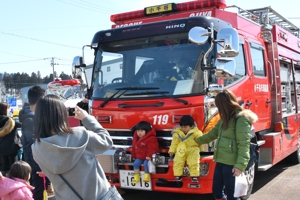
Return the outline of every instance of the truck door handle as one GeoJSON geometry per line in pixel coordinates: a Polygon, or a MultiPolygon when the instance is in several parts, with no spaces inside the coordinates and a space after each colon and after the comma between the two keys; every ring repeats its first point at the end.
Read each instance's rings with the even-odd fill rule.
{"type": "Polygon", "coordinates": [[[270,102],[272,101],[267,99],[266,102],[268,104],[272,103],[270,102]]]}

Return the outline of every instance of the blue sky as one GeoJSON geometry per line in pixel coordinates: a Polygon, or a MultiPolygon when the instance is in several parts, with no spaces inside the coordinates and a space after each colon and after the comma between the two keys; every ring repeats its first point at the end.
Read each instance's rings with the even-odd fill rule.
{"type": "MultiPolygon", "coordinates": [[[[177,0],[126,0],[110,0],[106,1],[102,0],[7,0],[0,0],[0,73],[6,72],[10,73],[25,72],[29,74],[39,71],[43,77],[53,72],[50,63],[52,56],[57,65],[53,66],[55,70],[59,75],[62,71],[67,74],[71,74],[71,64],[74,56],[81,55],[82,46],[90,43],[94,35],[98,31],[111,28],[110,15],[118,13],[142,9],[146,6],[155,5],[166,3],[176,3],[190,1],[186,0],[179,1],[177,0]]],[[[270,6],[276,11],[299,27],[300,25],[300,19],[298,5],[293,5],[291,0],[280,1],[268,0],[253,0],[249,1],[231,0],[227,0],[227,6],[236,5],[244,9],[249,9],[270,6]],[[290,18],[299,16],[299,19],[290,19],[290,18]]],[[[88,65],[91,61],[87,60],[88,65]]]]}

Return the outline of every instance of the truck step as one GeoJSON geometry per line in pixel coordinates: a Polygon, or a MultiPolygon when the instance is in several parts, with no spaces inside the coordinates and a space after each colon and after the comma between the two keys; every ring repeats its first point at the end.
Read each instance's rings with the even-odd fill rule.
{"type": "Polygon", "coordinates": [[[258,141],[257,142],[258,146],[260,146],[264,144],[265,144],[265,140],[260,140],[258,141]]]}
{"type": "Polygon", "coordinates": [[[258,171],[265,171],[272,167],[274,165],[265,163],[260,163],[258,166],[258,171]]]}

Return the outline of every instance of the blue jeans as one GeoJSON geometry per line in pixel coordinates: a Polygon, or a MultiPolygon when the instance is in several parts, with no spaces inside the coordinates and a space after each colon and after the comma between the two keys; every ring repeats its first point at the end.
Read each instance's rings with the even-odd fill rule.
{"type": "Polygon", "coordinates": [[[216,163],[216,168],[215,166],[213,181],[213,185],[212,189],[213,195],[216,199],[220,199],[227,195],[227,200],[239,200],[239,198],[236,198],[232,195],[234,194],[235,182],[235,177],[234,177],[232,172],[233,166],[228,165],[220,163],[216,163]]]}
{"type": "Polygon", "coordinates": [[[146,159],[147,160],[142,160],[138,158],[134,161],[134,170],[140,170],[140,167],[143,163],[144,165],[144,169],[145,173],[149,173],[148,164],[148,160],[146,159]]]}

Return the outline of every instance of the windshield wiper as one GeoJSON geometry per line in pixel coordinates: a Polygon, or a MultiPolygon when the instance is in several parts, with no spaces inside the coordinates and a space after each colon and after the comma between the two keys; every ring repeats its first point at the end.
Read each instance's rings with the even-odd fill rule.
{"type": "Polygon", "coordinates": [[[115,88],[115,90],[117,90],[114,94],[107,99],[101,103],[99,107],[103,108],[108,102],[112,99],[122,90],[124,90],[123,92],[119,94],[117,98],[118,98],[123,95],[123,94],[129,90],[155,90],[160,88],[156,87],[123,87],[121,88],[115,88]]]}
{"type": "Polygon", "coordinates": [[[184,104],[185,105],[189,104],[188,103],[188,101],[177,98],[176,98],[172,96],[164,95],[170,93],[166,91],[145,91],[147,92],[142,92],[134,93],[124,94],[124,96],[142,95],[160,94],[165,97],[170,98],[176,101],[184,104]]]}
{"type": "Polygon", "coordinates": [[[161,88],[155,87],[123,87],[121,88],[115,88],[115,90],[154,90],[159,89],[161,88]]]}

